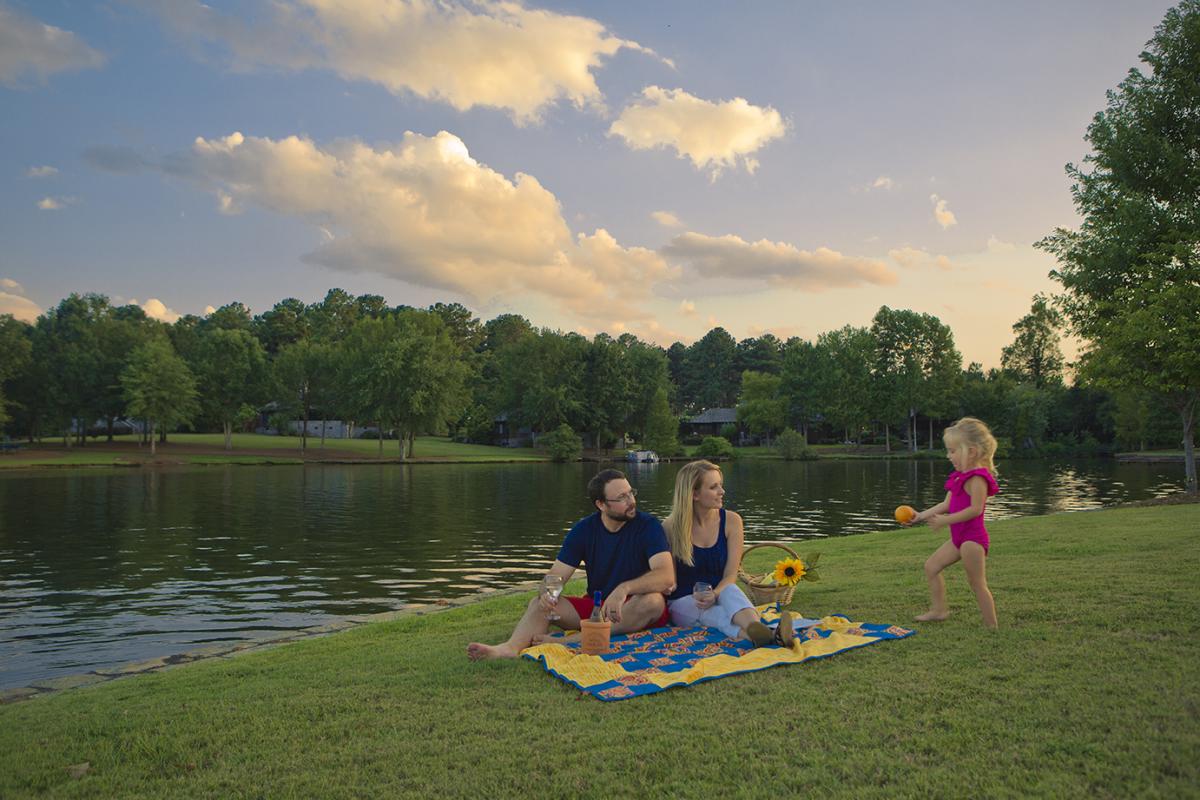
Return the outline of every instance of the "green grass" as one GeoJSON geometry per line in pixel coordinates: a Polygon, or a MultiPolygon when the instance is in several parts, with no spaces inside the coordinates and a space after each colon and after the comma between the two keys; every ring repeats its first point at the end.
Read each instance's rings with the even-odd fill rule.
{"type": "MultiPolygon", "coordinates": [[[[1200,661],[1197,650],[1200,597],[1200,504],[1057,515],[995,522],[989,572],[1002,626],[996,633],[983,629],[959,567],[949,570],[950,622],[919,625],[919,635],[814,662],[733,677],[618,703],[603,704],[552,678],[530,661],[472,664],[463,657],[466,642],[501,640],[519,613],[525,598],[504,598],[441,613],[370,626],[230,659],[220,659],[0,707],[0,797],[21,797],[794,797],[1195,797],[1200,783],[1200,661]],[[90,761],[91,773],[75,781],[64,768],[90,761]]],[[[906,624],[927,600],[920,565],[944,537],[925,528],[855,536],[800,546],[801,554],[820,551],[823,582],[800,584],[796,606],[810,616],[842,611],[857,620],[906,624]]]]}
{"type": "MultiPolygon", "coordinates": [[[[300,438],[253,434],[234,434],[232,438],[233,451],[229,454],[191,455],[171,448],[176,445],[212,448],[224,448],[223,434],[172,433],[165,449],[160,447],[158,458],[208,464],[227,463],[299,463],[300,438]],[[278,451],[284,455],[284,460],[273,456],[239,455],[237,450],[278,451]]],[[[418,436],[412,458],[467,462],[508,461],[546,461],[547,457],[531,448],[509,448],[457,443],[443,437],[418,436]]],[[[61,439],[48,439],[41,443],[25,447],[16,452],[0,455],[0,468],[51,465],[118,465],[149,458],[148,449],[137,451],[137,455],[92,449],[86,446],[64,456],[52,458],[40,458],[35,455],[39,450],[61,449],[61,439]]],[[[324,451],[327,457],[376,458],[379,454],[378,440],[356,439],[326,439],[326,449],[321,451],[319,438],[308,439],[307,458],[319,458],[324,451]]],[[[384,459],[398,459],[398,445],[395,440],[384,440],[383,455],[384,459]]],[[[134,436],[115,436],[114,441],[120,444],[137,444],[134,436]]],[[[103,438],[88,443],[105,444],[103,438]]]]}

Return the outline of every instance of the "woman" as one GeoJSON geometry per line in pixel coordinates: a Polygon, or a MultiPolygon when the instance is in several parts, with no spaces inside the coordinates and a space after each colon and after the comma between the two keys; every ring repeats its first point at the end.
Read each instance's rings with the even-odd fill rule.
{"type": "Polygon", "coordinates": [[[732,640],[750,639],[756,647],[772,644],[790,647],[794,636],[790,611],[784,611],[775,632],[761,622],[757,611],[736,582],[744,540],[744,527],[741,515],[723,508],[723,476],[717,464],[701,460],[687,463],[677,474],[672,510],[664,525],[675,562],[676,588],[668,599],[670,618],[674,625],[687,627],[699,624],[718,629],[732,640]],[[707,583],[713,590],[698,596],[693,593],[697,583],[707,583]]]}

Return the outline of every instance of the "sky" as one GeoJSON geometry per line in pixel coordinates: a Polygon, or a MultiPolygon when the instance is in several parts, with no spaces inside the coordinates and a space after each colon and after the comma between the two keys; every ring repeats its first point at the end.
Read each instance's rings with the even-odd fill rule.
{"type": "Polygon", "coordinates": [[[1036,292],[1056,292],[1052,259],[1032,245],[1059,226],[1078,226],[1063,166],[1087,155],[1086,126],[1127,73],[1171,4],[1154,0],[807,2],[500,3],[408,0],[0,0],[0,312],[31,320],[72,292],[100,292],[167,322],[237,301],[259,314],[287,296],[316,303],[332,286],[416,307],[461,302],[482,319],[517,312],[538,326],[689,344],[719,324],[739,339],[770,332],[783,339],[868,324],[881,305],[930,313],[949,325],[965,361],[994,367],[1036,292]]]}

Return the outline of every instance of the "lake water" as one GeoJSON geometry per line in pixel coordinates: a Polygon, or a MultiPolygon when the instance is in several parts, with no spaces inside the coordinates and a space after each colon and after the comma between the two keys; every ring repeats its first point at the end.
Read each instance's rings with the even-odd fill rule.
{"type": "MultiPolygon", "coordinates": [[[[553,559],[566,529],[590,510],[583,491],[597,465],[492,464],[484,465],[221,466],[172,470],[53,470],[0,473],[0,689],[26,685],[33,681],[319,624],[341,616],[385,611],[538,578],[553,559]]],[[[823,461],[800,463],[749,460],[726,465],[727,505],[745,516],[749,541],[792,541],[895,528],[891,512],[900,502],[924,507],[940,500],[948,465],[943,461],[823,461]]],[[[1100,460],[1058,463],[1016,461],[1000,464],[1002,493],[988,502],[987,519],[1088,509],[1182,491],[1183,470],[1180,464],[1122,464],[1100,460]]],[[[643,510],[664,516],[678,464],[633,466],[629,471],[643,510]]]]}

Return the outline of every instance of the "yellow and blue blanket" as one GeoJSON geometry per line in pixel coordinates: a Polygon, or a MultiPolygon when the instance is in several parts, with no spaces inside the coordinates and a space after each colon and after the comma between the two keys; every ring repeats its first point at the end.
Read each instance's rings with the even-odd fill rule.
{"type": "MultiPolygon", "coordinates": [[[[581,653],[577,642],[550,642],[524,649],[522,656],[540,662],[549,673],[602,701],[622,700],[737,674],[824,657],[883,641],[910,637],[915,631],[891,625],[854,622],[841,614],[822,618],[818,624],[798,631],[791,649],[774,646],[755,648],[747,641],[731,641],[715,629],[700,627],[683,628],[665,627],[612,637],[609,654],[594,656],[581,653]]],[[[779,618],[773,606],[759,608],[765,622],[774,622],[779,618]]]]}

